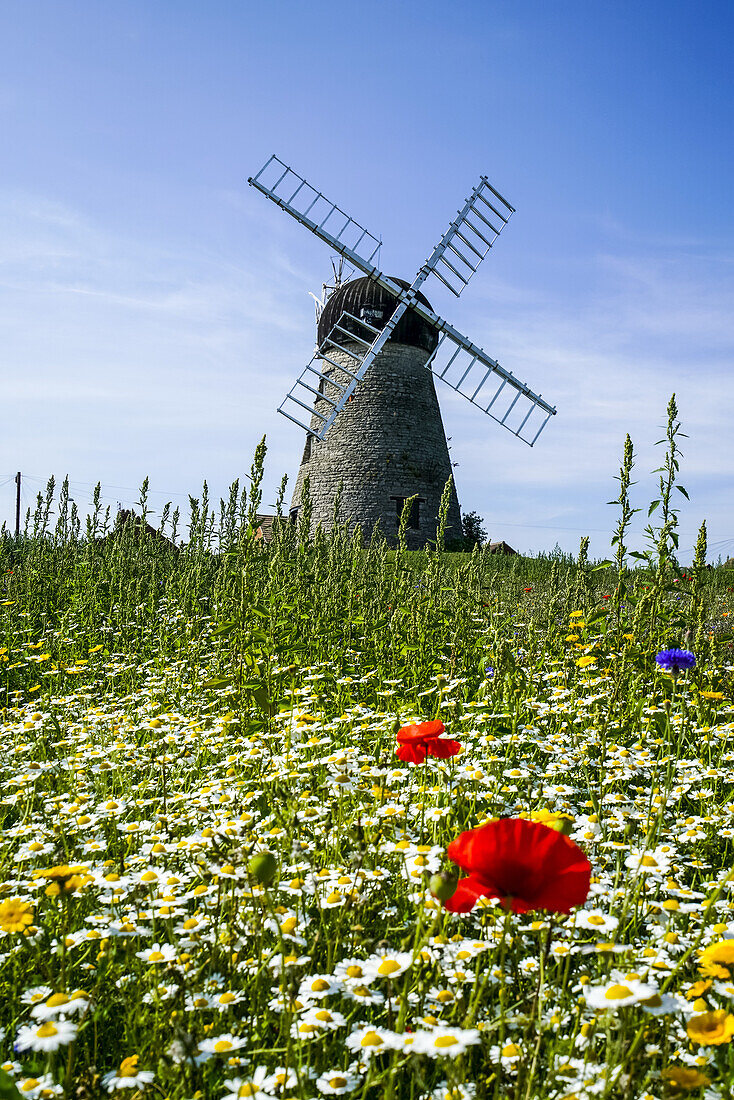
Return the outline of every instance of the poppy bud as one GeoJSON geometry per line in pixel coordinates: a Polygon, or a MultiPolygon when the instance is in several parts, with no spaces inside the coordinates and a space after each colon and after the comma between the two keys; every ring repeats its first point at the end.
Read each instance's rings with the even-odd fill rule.
{"type": "Polygon", "coordinates": [[[277,869],[277,862],[275,857],[271,851],[264,851],[258,853],[253,856],[248,865],[248,871],[257,881],[264,885],[269,884],[275,876],[277,869]]]}
{"type": "Polygon", "coordinates": [[[429,884],[429,888],[433,896],[442,902],[449,900],[454,894],[456,890],[458,880],[456,876],[448,872],[441,872],[433,875],[430,880],[429,884]]]}
{"type": "Polygon", "coordinates": [[[569,818],[564,816],[560,816],[548,820],[543,823],[553,830],[566,836],[569,836],[573,830],[574,826],[574,822],[569,818]]]}

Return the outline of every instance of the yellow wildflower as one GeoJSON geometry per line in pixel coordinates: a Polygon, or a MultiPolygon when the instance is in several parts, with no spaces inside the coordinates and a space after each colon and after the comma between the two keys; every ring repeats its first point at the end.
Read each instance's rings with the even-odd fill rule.
{"type": "Polygon", "coordinates": [[[86,868],[82,866],[59,865],[43,870],[37,870],[33,872],[33,878],[44,878],[49,880],[49,884],[46,888],[45,892],[47,896],[54,897],[62,893],[67,894],[75,893],[90,881],[86,868]]]}
{"type": "Polygon", "coordinates": [[[17,897],[0,903],[0,928],[8,934],[21,933],[33,922],[33,910],[31,905],[17,897]]]}
{"type": "Polygon", "coordinates": [[[674,1066],[670,1066],[663,1070],[662,1077],[666,1081],[673,1087],[684,1091],[688,1091],[699,1088],[709,1083],[710,1079],[707,1075],[692,1067],[674,1066]]]}
{"type": "Polygon", "coordinates": [[[734,940],[723,940],[711,944],[705,948],[700,957],[699,970],[703,975],[728,979],[734,975],[734,940]]]}
{"type": "Polygon", "coordinates": [[[703,1045],[719,1045],[730,1042],[734,1033],[734,1015],[729,1014],[723,1009],[698,1014],[690,1018],[687,1027],[687,1033],[690,1041],[703,1045]]]}

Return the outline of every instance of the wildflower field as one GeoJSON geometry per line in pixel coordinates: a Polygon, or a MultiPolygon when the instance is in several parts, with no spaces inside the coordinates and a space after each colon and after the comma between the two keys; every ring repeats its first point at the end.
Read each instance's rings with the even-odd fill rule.
{"type": "Polygon", "coordinates": [[[628,561],[630,443],[620,475],[619,526],[607,565],[563,558],[526,560],[443,552],[410,553],[336,529],[309,538],[307,513],[298,528],[276,524],[270,546],[254,537],[263,455],[260,449],[247,484],[213,512],[206,497],[193,502],[180,549],[130,524],[108,539],[99,509],[84,527],[63,489],[40,500],[22,538],[0,541],[0,667],[1,671],[0,1096],[296,1098],[588,1098],[731,1097],[734,1090],[734,720],[731,571],[705,568],[705,529],[692,567],[675,562],[676,424],[671,420],[655,528],[645,560],[628,561]]]}

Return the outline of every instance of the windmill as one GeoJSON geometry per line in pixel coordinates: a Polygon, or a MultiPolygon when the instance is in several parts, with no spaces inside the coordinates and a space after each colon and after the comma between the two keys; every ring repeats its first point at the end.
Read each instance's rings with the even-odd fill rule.
{"type": "MultiPolygon", "coordinates": [[[[435,536],[439,500],[452,469],[433,381],[434,375],[532,448],[555,408],[434,312],[420,289],[431,275],[458,298],[515,210],[483,176],[411,283],[383,274],[377,266],[381,242],[273,154],[249,183],[317,236],[365,276],[339,285],[325,303],[319,317],[317,350],[277,410],[308,433],[293,499],[292,513],[297,511],[303,480],[308,473],[313,506],[312,521],[329,524],[336,492],[341,487],[344,513],[367,533],[378,521],[387,537],[394,537],[405,499],[415,497],[409,519],[408,546],[419,547],[435,536]]],[[[459,504],[454,489],[449,508],[449,534],[461,535],[459,504]]]]}

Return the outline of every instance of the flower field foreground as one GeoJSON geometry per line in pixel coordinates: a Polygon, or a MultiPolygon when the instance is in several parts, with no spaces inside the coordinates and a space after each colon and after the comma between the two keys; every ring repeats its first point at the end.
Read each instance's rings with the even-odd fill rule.
{"type": "Polygon", "coordinates": [[[734,1080],[734,718],[731,644],[724,628],[732,603],[722,571],[711,571],[704,596],[687,580],[628,577],[624,601],[614,610],[609,575],[569,563],[500,563],[475,554],[460,565],[439,555],[416,559],[335,537],[258,545],[246,531],[237,547],[217,556],[196,540],[178,555],[158,544],[41,539],[6,548],[0,638],[6,687],[0,722],[2,877],[0,881],[0,1095],[295,1098],[352,1097],[660,1100],[676,1096],[730,1097],[734,1080]],[[681,640],[696,598],[702,608],[694,654],[681,640]]]}

